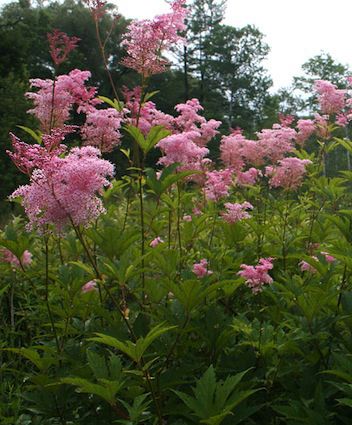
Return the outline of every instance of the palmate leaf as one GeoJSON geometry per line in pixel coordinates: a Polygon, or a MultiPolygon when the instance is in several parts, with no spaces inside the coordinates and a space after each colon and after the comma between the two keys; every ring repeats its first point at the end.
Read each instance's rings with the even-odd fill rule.
{"type": "Polygon", "coordinates": [[[125,354],[137,363],[139,363],[141,359],[145,352],[155,339],[172,329],[176,328],[176,326],[167,326],[163,323],[159,324],[149,331],[149,333],[144,337],[139,338],[135,343],[128,341],[124,342],[119,340],[118,339],[101,333],[96,333],[97,337],[90,338],[89,341],[93,341],[104,344],[110,346],[119,350],[125,354]]]}
{"type": "Polygon", "coordinates": [[[213,366],[211,365],[201,378],[197,381],[196,386],[193,390],[194,397],[180,391],[173,391],[186,405],[190,409],[192,413],[200,419],[200,422],[210,425],[219,425],[232,411],[236,406],[258,390],[235,390],[248,370],[227,378],[224,382],[217,382],[213,366]]]}

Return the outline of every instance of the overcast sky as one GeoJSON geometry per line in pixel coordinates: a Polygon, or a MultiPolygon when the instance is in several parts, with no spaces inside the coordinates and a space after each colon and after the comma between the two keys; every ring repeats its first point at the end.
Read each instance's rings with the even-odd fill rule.
{"type": "MultiPolygon", "coordinates": [[[[294,0],[227,0],[226,23],[236,26],[243,26],[251,23],[260,29],[271,49],[266,65],[274,81],[274,89],[289,85],[294,75],[299,75],[301,66],[306,60],[322,51],[328,52],[337,60],[352,67],[352,0],[294,0]]],[[[116,3],[121,13],[129,18],[148,18],[167,11],[168,7],[164,0],[109,0],[116,3]]],[[[0,0],[0,5],[9,2],[9,0],[0,0]]]]}

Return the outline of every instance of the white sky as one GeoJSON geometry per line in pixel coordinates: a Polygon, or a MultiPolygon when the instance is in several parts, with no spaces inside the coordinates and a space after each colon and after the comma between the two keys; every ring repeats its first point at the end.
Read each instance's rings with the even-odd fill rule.
{"type": "MultiPolygon", "coordinates": [[[[271,49],[266,66],[274,81],[274,89],[290,85],[293,76],[299,75],[301,66],[306,60],[322,51],[330,53],[335,60],[352,66],[352,0],[229,0],[226,15],[226,23],[236,26],[243,26],[247,24],[254,24],[265,35],[265,39],[271,49]]],[[[163,13],[169,9],[164,0],[109,0],[116,3],[121,13],[129,18],[150,18],[156,14],[163,13]]],[[[1,5],[11,0],[0,0],[1,5]]]]}

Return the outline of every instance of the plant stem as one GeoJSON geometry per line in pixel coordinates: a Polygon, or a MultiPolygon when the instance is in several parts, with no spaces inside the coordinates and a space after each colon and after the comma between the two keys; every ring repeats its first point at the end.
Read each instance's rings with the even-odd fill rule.
{"type": "Polygon", "coordinates": [[[49,317],[51,324],[52,329],[55,339],[58,354],[60,354],[60,346],[55,326],[51,309],[49,301],[49,246],[48,248],[49,236],[47,235],[44,236],[45,248],[45,300],[49,317]]]}
{"type": "Polygon", "coordinates": [[[104,67],[109,79],[110,84],[112,88],[114,96],[119,103],[119,97],[114,83],[112,77],[111,73],[109,69],[107,60],[105,52],[106,39],[104,43],[103,43],[101,39],[98,20],[95,20],[95,26],[97,38],[98,43],[101,54],[103,61],[104,67]]]}

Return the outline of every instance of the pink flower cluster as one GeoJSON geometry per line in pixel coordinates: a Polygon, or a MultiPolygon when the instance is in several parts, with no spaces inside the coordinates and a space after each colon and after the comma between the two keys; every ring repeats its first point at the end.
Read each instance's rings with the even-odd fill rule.
{"type": "Polygon", "coordinates": [[[203,171],[212,161],[205,158],[209,151],[205,146],[218,132],[217,128],[220,126],[221,122],[214,120],[208,121],[197,112],[204,110],[197,99],[192,99],[183,104],[178,104],[175,108],[179,115],[175,118],[169,115],[160,113],[156,110],[150,111],[149,119],[151,119],[151,125],[164,125],[167,129],[171,130],[173,134],[161,140],[156,146],[163,152],[163,157],[159,160],[159,164],[166,165],[170,165],[174,163],[180,163],[180,170],[196,170],[203,171]]]}
{"type": "Polygon", "coordinates": [[[82,293],[88,293],[98,291],[97,283],[95,279],[90,281],[89,281],[82,286],[81,289],[82,293]]]}
{"type": "Polygon", "coordinates": [[[9,250],[6,248],[0,248],[0,261],[9,264],[15,268],[23,268],[30,265],[32,262],[32,254],[27,250],[24,251],[20,259],[9,250]]]}
{"type": "Polygon", "coordinates": [[[299,119],[297,123],[298,132],[297,136],[296,141],[299,145],[303,145],[303,144],[316,130],[316,125],[313,120],[307,119],[299,119]]]}
{"type": "Polygon", "coordinates": [[[251,217],[249,213],[246,211],[249,209],[253,209],[253,206],[248,202],[243,202],[242,204],[238,203],[225,203],[224,205],[227,211],[226,212],[222,212],[221,215],[225,221],[231,224],[232,224],[245,219],[249,219],[251,217]]]}
{"type": "Polygon", "coordinates": [[[194,132],[195,137],[193,141],[199,146],[204,147],[218,132],[218,128],[222,123],[213,119],[208,121],[198,113],[204,109],[200,104],[198,99],[193,98],[185,103],[176,105],[174,109],[178,112],[179,116],[174,119],[170,120],[170,125],[169,129],[178,132],[194,132]]]}
{"type": "Polygon", "coordinates": [[[260,177],[262,177],[262,172],[259,170],[253,167],[252,167],[247,170],[248,171],[242,172],[238,172],[237,175],[236,183],[240,186],[253,185],[257,182],[260,177]]]}
{"type": "Polygon", "coordinates": [[[229,189],[232,183],[232,179],[233,171],[230,169],[224,169],[226,170],[212,171],[206,172],[206,179],[204,189],[205,195],[207,199],[215,202],[229,195],[229,189]]]}
{"type": "Polygon", "coordinates": [[[156,16],[153,20],[134,20],[128,27],[128,31],[123,41],[127,51],[127,56],[122,63],[127,67],[133,69],[146,78],[154,74],[163,72],[168,62],[161,55],[172,46],[182,40],[178,33],[184,30],[185,26],[184,22],[187,12],[185,6],[185,0],[174,0],[171,5],[172,9],[171,13],[156,16]]]}
{"type": "MultiPolygon", "coordinates": [[[[303,272],[308,271],[306,272],[312,273],[316,273],[317,271],[315,267],[311,265],[307,262],[303,260],[299,263],[300,270],[303,272]]],[[[326,252],[320,252],[321,255],[324,256],[326,262],[330,264],[335,262],[337,260],[333,256],[326,252]]],[[[310,257],[315,260],[316,262],[320,262],[319,261],[318,257],[313,255],[313,256],[310,257]]]]}
{"type": "Polygon", "coordinates": [[[29,220],[29,228],[37,228],[42,231],[46,225],[53,223],[59,230],[70,222],[76,225],[87,225],[105,211],[101,201],[97,194],[101,192],[104,187],[109,185],[108,177],[112,177],[114,170],[113,164],[100,158],[100,152],[95,148],[89,147],[75,148],[64,158],[54,157],[41,169],[35,169],[32,174],[30,184],[20,187],[12,194],[10,198],[22,197],[22,202],[29,220]]]}
{"type": "Polygon", "coordinates": [[[329,116],[327,115],[323,115],[323,116],[317,113],[314,115],[316,127],[316,132],[318,136],[324,139],[328,139],[330,137],[329,122],[329,116]]]}
{"type": "Polygon", "coordinates": [[[92,15],[95,22],[98,22],[104,15],[106,13],[105,8],[107,1],[103,0],[84,0],[84,3],[86,3],[90,10],[92,15]]]}
{"type": "Polygon", "coordinates": [[[85,145],[89,145],[97,147],[102,152],[111,152],[120,142],[121,135],[119,130],[123,119],[123,114],[112,108],[107,109],[96,109],[92,110],[87,113],[86,121],[81,130],[82,137],[85,145]]]}
{"type": "Polygon", "coordinates": [[[325,80],[316,80],[315,83],[315,89],[319,95],[318,98],[319,103],[322,113],[330,115],[339,113],[344,108],[345,104],[345,95],[346,91],[338,89],[335,85],[325,80]]]}
{"type": "Polygon", "coordinates": [[[261,258],[256,266],[242,264],[241,266],[242,270],[237,273],[246,280],[247,286],[251,289],[254,294],[256,294],[262,291],[264,285],[273,283],[272,277],[268,273],[273,267],[273,258],[261,258]]]}
{"type": "Polygon", "coordinates": [[[61,75],[57,77],[55,81],[48,79],[44,80],[40,79],[34,79],[30,80],[31,86],[38,89],[37,93],[29,92],[26,93],[27,98],[33,101],[35,107],[27,112],[35,116],[40,122],[42,131],[47,134],[54,128],[61,128],[69,118],[74,106],[76,106],[78,113],[82,112],[86,113],[91,110],[96,105],[102,102],[96,98],[96,88],[92,87],[86,87],[85,83],[90,78],[91,74],[89,71],[82,71],[75,69],[67,75],[61,75]]]}
{"type": "Polygon", "coordinates": [[[54,29],[52,33],[48,33],[47,36],[49,42],[50,54],[55,65],[57,66],[64,62],[67,58],[70,52],[76,48],[77,44],[80,40],[78,37],[69,37],[67,34],[56,29],[54,29]]]}
{"type": "Polygon", "coordinates": [[[283,158],[287,153],[292,152],[294,146],[294,142],[297,135],[295,130],[291,128],[287,127],[283,127],[278,124],[274,124],[272,129],[265,129],[258,133],[257,132],[258,142],[258,147],[261,153],[262,159],[262,163],[265,160],[274,163],[283,158]]]}
{"type": "Polygon", "coordinates": [[[159,236],[157,237],[151,241],[149,245],[150,245],[150,247],[154,248],[158,246],[159,244],[164,243],[164,240],[160,237],[159,236]]]}
{"type": "Polygon", "coordinates": [[[60,143],[65,139],[66,135],[75,131],[77,127],[75,126],[65,126],[60,129],[53,129],[49,135],[42,135],[43,146],[36,144],[32,145],[21,141],[18,137],[11,133],[10,134],[10,139],[11,137],[13,151],[7,151],[7,153],[19,170],[25,174],[30,175],[34,169],[42,168],[53,158],[65,152],[66,146],[60,143]]]}
{"type": "Polygon", "coordinates": [[[205,259],[201,259],[199,263],[195,263],[193,266],[193,272],[198,278],[202,278],[209,275],[213,274],[213,271],[209,270],[208,267],[208,261],[205,259]]]}
{"type": "Polygon", "coordinates": [[[158,163],[167,166],[176,163],[180,163],[181,169],[196,170],[202,169],[202,165],[205,157],[209,151],[206,147],[201,147],[194,143],[194,132],[186,132],[184,133],[174,134],[163,139],[156,146],[161,149],[164,155],[160,159],[158,163]]]}
{"type": "Polygon", "coordinates": [[[251,164],[257,166],[263,165],[266,162],[274,163],[283,158],[288,153],[294,149],[294,144],[297,134],[294,129],[287,127],[283,127],[276,123],[272,129],[265,129],[257,133],[258,141],[248,140],[242,134],[236,133],[223,137],[220,146],[221,158],[225,165],[233,168],[236,173],[242,172],[245,165],[251,164]]]}
{"type": "Polygon", "coordinates": [[[273,167],[270,166],[266,167],[266,175],[270,178],[269,183],[271,187],[281,187],[287,190],[293,190],[298,188],[301,184],[304,176],[306,172],[306,166],[312,162],[309,160],[302,160],[298,158],[294,157],[288,157],[279,161],[277,166],[273,167]]]}

